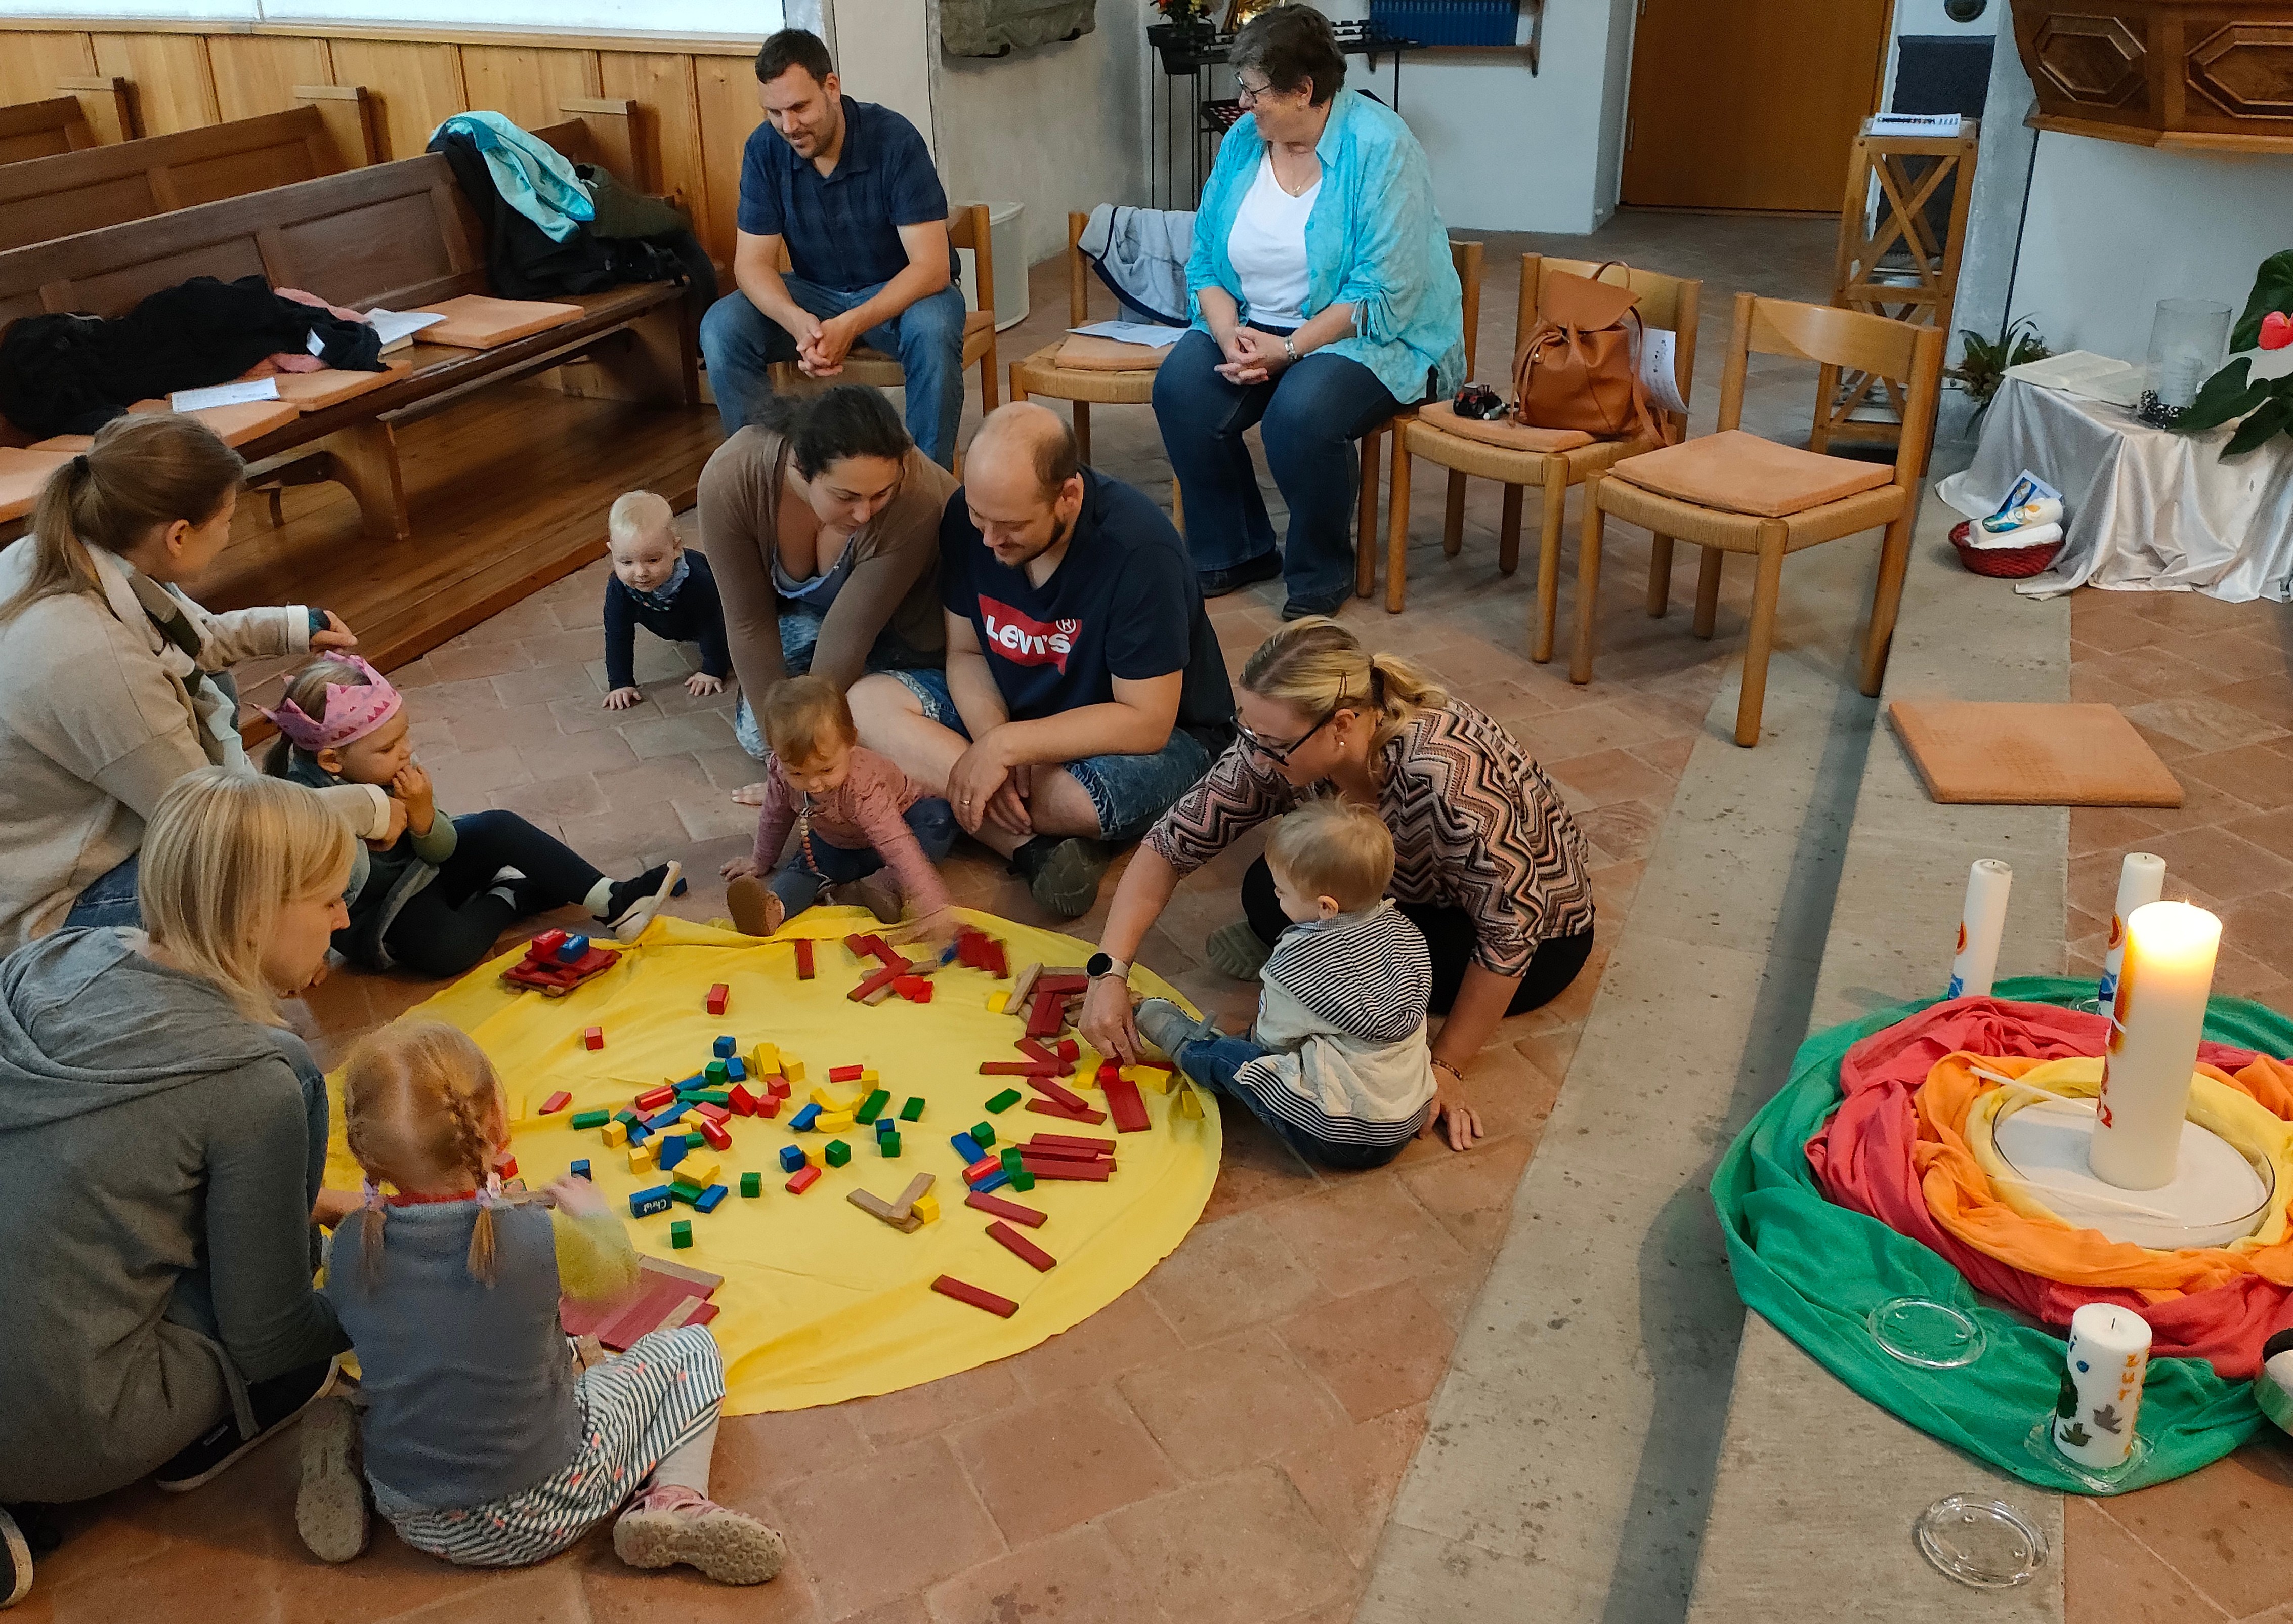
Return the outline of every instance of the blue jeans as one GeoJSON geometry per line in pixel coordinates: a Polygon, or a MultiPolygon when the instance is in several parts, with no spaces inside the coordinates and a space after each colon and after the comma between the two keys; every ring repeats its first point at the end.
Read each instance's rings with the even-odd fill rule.
{"type": "MultiPolygon", "coordinates": [[[[778,621],[785,675],[792,677],[809,674],[825,613],[809,603],[782,599],[778,621]]],[[[863,668],[870,673],[943,665],[944,653],[914,650],[887,626],[879,635],[869,653],[863,668]]],[[[743,690],[736,703],[734,723],[737,742],[753,759],[764,760],[769,748],[743,690]]]]}
{"type": "Polygon", "coordinates": [[[64,927],[139,927],[141,923],[138,887],[140,850],[88,885],[78,895],[62,923],[64,927]]]}
{"type": "MultiPolygon", "coordinates": [[[[1214,756],[1202,741],[1182,728],[1174,727],[1163,748],[1151,755],[1100,755],[1065,764],[1063,768],[1085,788],[1099,818],[1099,838],[1114,842],[1129,842],[1144,834],[1174,803],[1208,772],[1214,756]]],[[[968,739],[969,734],[954,703],[943,669],[894,670],[890,674],[920,700],[924,716],[968,739]]]]}
{"type": "MultiPolygon", "coordinates": [[[[789,861],[774,871],[766,886],[781,901],[790,917],[811,906],[825,885],[846,884],[875,873],[885,867],[885,859],[872,848],[852,849],[836,845],[815,833],[810,841],[810,861],[803,844],[795,848],[789,861]]],[[[922,797],[906,811],[904,820],[928,860],[936,866],[946,857],[957,829],[952,809],[944,797],[922,797]]]]}
{"type": "MultiPolygon", "coordinates": [[[[962,358],[965,307],[960,288],[952,284],[861,335],[868,345],[898,360],[905,376],[905,421],[912,438],[936,463],[951,469],[963,398],[962,358]]],[[[751,408],[771,393],[768,367],[797,360],[796,340],[738,290],[718,300],[701,320],[700,339],[726,437],[746,424],[751,408]]],[[[873,297],[884,285],[848,291],[823,288],[790,274],[782,279],[793,301],[819,318],[839,316],[873,297]]]]}
{"type": "Polygon", "coordinates": [[[1237,386],[1214,371],[1224,357],[1213,339],[1189,330],[1155,375],[1154,408],[1171,464],[1183,490],[1187,547],[1197,570],[1230,570],[1269,553],[1276,543],[1244,432],[1259,423],[1274,479],[1290,510],[1284,573],[1291,603],[1315,613],[1333,610],[1351,593],[1354,566],[1352,521],[1357,503],[1357,440],[1401,408],[1395,398],[1369,369],[1352,360],[1324,351],[1309,355],[1268,383],[1237,386]]]}
{"type": "Polygon", "coordinates": [[[1380,1147],[1338,1143],[1318,1138],[1291,1123],[1265,1105],[1256,1091],[1237,1084],[1236,1072],[1271,1052],[1248,1037],[1215,1035],[1178,1042],[1179,1032],[1194,1025],[1174,1003],[1152,998],[1142,1004],[1137,1015],[1141,1032],[1163,1049],[1186,1075],[1205,1087],[1239,1103],[1285,1144],[1308,1162],[1340,1170],[1360,1170],[1384,1165],[1399,1153],[1401,1143],[1380,1147]]]}

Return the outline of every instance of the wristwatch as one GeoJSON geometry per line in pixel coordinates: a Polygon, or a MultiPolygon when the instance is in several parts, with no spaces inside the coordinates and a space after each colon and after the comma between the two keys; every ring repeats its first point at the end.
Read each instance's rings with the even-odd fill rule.
{"type": "Polygon", "coordinates": [[[1087,976],[1093,981],[1110,976],[1117,977],[1127,981],[1131,969],[1130,964],[1115,959],[1104,951],[1098,951],[1090,956],[1085,966],[1087,976]]]}
{"type": "Polygon", "coordinates": [[[1294,363],[1300,359],[1294,343],[1293,335],[1285,335],[1283,340],[1286,357],[1290,362],[1294,363]]]}

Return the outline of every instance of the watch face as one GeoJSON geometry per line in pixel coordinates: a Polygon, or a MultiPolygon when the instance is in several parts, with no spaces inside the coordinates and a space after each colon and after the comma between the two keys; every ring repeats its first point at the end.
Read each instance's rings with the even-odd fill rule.
{"type": "Polygon", "coordinates": [[[1102,950],[1093,954],[1086,963],[1086,974],[1094,978],[1104,976],[1111,973],[1114,967],[1114,959],[1102,950]]]}

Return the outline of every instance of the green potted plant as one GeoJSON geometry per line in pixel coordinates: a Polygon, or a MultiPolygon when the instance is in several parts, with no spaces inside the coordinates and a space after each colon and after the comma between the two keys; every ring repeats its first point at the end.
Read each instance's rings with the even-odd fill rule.
{"type": "Polygon", "coordinates": [[[1997,338],[1988,338],[1971,329],[1962,329],[1963,350],[1959,360],[1943,372],[1947,384],[1967,393],[1976,404],[1969,426],[1978,424],[1994,399],[2007,370],[2014,366],[2046,359],[2053,353],[2029,315],[2013,319],[1997,338]]]}
{"type": "MultiPolygon", "coordinates": [[[[2241,416],[2244,420],[2220,454],[2225,458],[2240,456],[2260,447],[2279,433],[2293,429],[2293,375],[2265,380],[2250,377],[2250,356],[2238,353],[2205,384],[2191,404],[2171,425],[2175,432],[2201,433],[2241,416]]],[[[2233,351],[2281,349],[2293,343],[2293,249],[2272,255],[2262,263],[2243,312],[2230,335],[2229,347],[2233,351]]]]}

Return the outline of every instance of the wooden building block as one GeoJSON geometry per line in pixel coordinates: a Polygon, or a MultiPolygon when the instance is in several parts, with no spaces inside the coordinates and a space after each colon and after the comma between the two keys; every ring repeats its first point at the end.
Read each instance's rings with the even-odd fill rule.
{"type": "Polygon", "coordinates": [[[740,1184],[741,1192],[743,1199],[755,1199],[761,1195],[761,1174],[754,1171],[741,1173],[740,1184]]]}
{"type": "Polygon", "coordinates": [[[1046,1222],[1047,1215],[1041,1211],[989,1194],[973,1192],[965,1197],[965,1205],[1000,1218],[1033,1227],[1040,1227],[1046,1222]]]}
{"type": "Polygon", "coordinates": [[[1115,1125],[1119,1132],[1146,1131],[1151,1126],[1151,1120],[1136,1084],[1110,1069],[1102,1071],[1102,1088],[1115,1125]]]}
{"type": "Polygon", "coordinates": [[[1039,1272],[1047,1272],[1057,1264],[1057,1259],[1006,1224],[999,1220],[986,1226],[986,1234],[1039,1272]]]}
{"type": "Polygon", "coordinates": [[[926,1102],[922,1096],[910,1096],[904,1103],[899,1114],[901,1121],[912,1122],[920,1120],[924,1113],[926,1102]]]}
{"type": "Polygon", "coordinates": [[[829,1142],[823,1149],[823,1159],[829,1167],[840,1168],[848,1164],[851,1155],[851,1149],[848,1143],[839,1138],[829,1142]]]}
{"type": "Polygon", "coordinates": [[[787,1181],[785,1188],[792,1194],[802,1194],[813,1185],[822,1176],[820,1168],[808,1163],[787,1181]]]}
{"type": "Polygon", "coordinates": [[[721,1016],[726,1013],[729,1000],[729,989],[726,984],[717,983],[709,989],[705,1001],[707,1011],[711,1015],[721,1016]]]}
{"type": "Polygon", "coordinates": [[[584,1030],[582,1039],[584,1047],[590,1051],[600,1051],[604,1046],[604,1039],[602,1026],[591,1026],[584,1030]]]}
{"type": "Polygon", "coordinates": [[[917,1174],[892,1205],[894,1211],[902,1216],[908,1214],[919,1201],[930,1193],[936,1182],[936,1176],[928,1172],[917,1174]]]}
{"type": "Polygon", "coordinates": [[[923,1221],[909,1212],[896,1212],[892,1204],[865,1190],[855,1190],[847,1193],[847,1200],[888,1224],[907,1233],[912,1233],[921,1227],[923,1221]]]}
{"type": "Polygon", "coordinates": [[[691,1223],[686,1220],[675,1220],[670,1226],[670,1242],[673,1248],[679,1249],[690,1248],[693,1245],[691,1223]]]}
{"type": "Polygon", "coordinates": [[[671,1203],[668,1186],[653,1186],[632,1193],[628,1199],[632,1216],[641,1218],[666,1211],[671,1203]]]}
{"type": "Polygon", "coordinates": [[[855,1121],[864,1125],[872,1125],[882,1113],[888,1103],[890,1097],[887,1091],[879,1088],[871,1092],[854,1114],[855,1121]]]}
{"type": "Polygon", "coordinates": [[[612,1119],[610,1111],[600,1110],[591,1110],[574,1113],[571,1119],[571,1126],[578,1130],[603,1127],[612,1119]]]}
{"type": "Polygon", "coordinates": [[[549,1115],[563,1111],[571,1103],[571,1096],[569,1091],[558,1090],[548,1095],[542,1104],[539,1115],[549,1115]]]}
{"type": "Polygon", "coordinates": [[[1017,1305],[1016,1302],[943,1273],[932,1281],[933,1290],[1007,1319],[1016,1313],[1017,1305]]]}
{"type": "Polygon", "coordinates": [[[936,1195],[928,1193],[918,1198],[913,1203],[911,1209],[913,1215],[928,1224],[936,1221],[940,1215],[940,1207],[936,1195]]]}
{"type": "Polygon", "coordinates": [[[1106,1120],[1106,1113],[1090,1107],[1071,1108],[1053,1101],[1036,1100],[1027,1102],[1026,1109],[1030,1111],[1095,1125],[1106,1120]]]}
{"type": "Polygon", "coordinates": [[[808,981],[814,979],[815,972],[813,941],[809,939],[798,938],[793,943],[798,980],[808,981]]]}
{"type": "Polygon", "coordinates": [[[988,1100],[985,1104],[985,1109],[992,1113],[1001,1114],[1020,1101],[1022,1096],[1017,1090],[1007,1088],[988,1100]]]}

